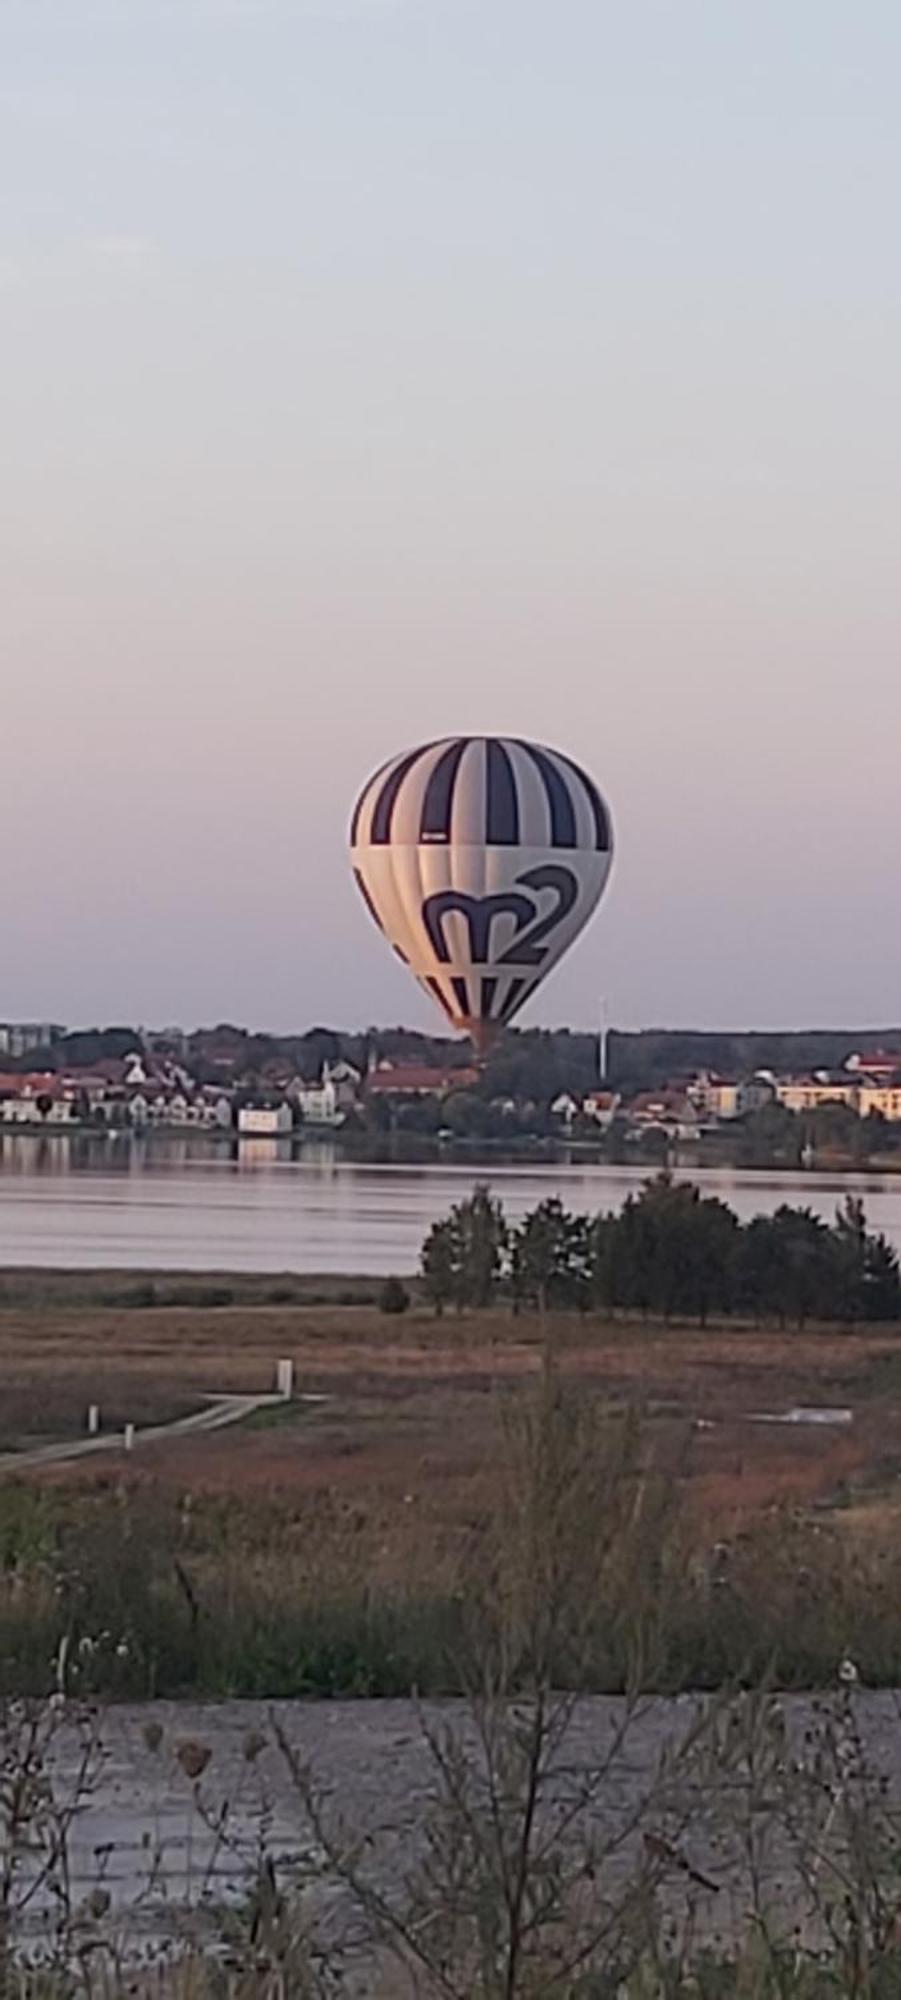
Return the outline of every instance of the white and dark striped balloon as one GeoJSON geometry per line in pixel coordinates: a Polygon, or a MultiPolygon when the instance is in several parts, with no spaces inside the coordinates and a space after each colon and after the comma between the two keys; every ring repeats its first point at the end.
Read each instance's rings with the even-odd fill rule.
{"type": "Polygon", "coordinates": [[[353,813],[350,841],[355,878],[371,914],[393,948],[452,1023],[482,1047],[516,1015],[577,936],[600,899],[610,870],[613,844],[609,813],[594,782],[568,756],[513,738],[455,737],[420,746],[389,761],[367,783],[353,813]]]}

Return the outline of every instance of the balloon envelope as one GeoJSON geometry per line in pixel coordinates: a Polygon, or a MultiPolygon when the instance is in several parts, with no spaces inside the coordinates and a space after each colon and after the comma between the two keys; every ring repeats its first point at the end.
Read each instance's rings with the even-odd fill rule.
{"type": "Polygon", "coordinates": [[[512,1020],[577,936],[600,899],[610,870],[613,844],[609,813],[594,782],[563,754],[517,739],[456,736],[397,755],[371,778],[356,803],[349,840],[356,880],[371,914],[396,952],[455,1027],[469,1033],[479,1047],[512,1020]]]}

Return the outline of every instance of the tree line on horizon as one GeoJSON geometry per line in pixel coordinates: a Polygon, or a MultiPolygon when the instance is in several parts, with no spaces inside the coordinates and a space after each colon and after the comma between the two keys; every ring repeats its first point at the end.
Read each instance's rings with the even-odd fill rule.
{"type": "MultiPolygon", "coordinates": [[[[608,1039],[609,1082],[620,1090],[652,1089],[670,1078],[703,1070],[729,1075],[749,1075],[762,1068],[785,1071],[838,1067],[853,1048],[869,1043],[898,1051],[901,1065],[901,1028],[859,1029],[840,1030],[719,1032],[687,1030],[611,1030],[608,1039]]],[[[364,1070],[371,1057],[452,1069],[470,1065],[472,1053],[466,1040],[400,1027],[370,1027],[357,1033],[318,1025],[297,1034],[275,1035],[223,1023],[193,1031],[173,1050],[202,1082],[215,1083],[234,1067],[260,1077],[269,1065],[289,1061],[302,1075],[318,1075],[324,1063],[344,1059],[364,1070]]],[[[508,1029],[490,1056],[476,1090],[479,1098],[518,1098],[546,1104],[563,1092],[582,1096],[598,1082],[599,1041],[596,1033],[572,1029],[508,1029]]],[[[3,1060],[7,1069],[62,1068],[125,1055],[143,1043],[141,1029],[120,1025],[70,1032],[44,1050],[3,1060]]]]}
{"type": "Polygon", "coordinates": [[[901,1315],[901,1281],[898,1255],[884,1233],[869,1231],[863,1202],[849,1194],[830,1225],[808,1207],[783,1204],[771,1214],[758,1214],[744,1225],[724,1200],[662,1174],[628,1196],[621,1210],[592,1216],[570,1212],[556,1195],[538,1204],[519,1224],[511,1224],[487,1186],[480,1186],[431,1227],[421,1249],[421,1275],[424,1293],[436,1312],[482,1310],[506,1300],[514,1311],[629,1313],[664,1319],[734,1317],[801,1327],[813,1319],[851,1323],[896,1321],[901,1315]]]}

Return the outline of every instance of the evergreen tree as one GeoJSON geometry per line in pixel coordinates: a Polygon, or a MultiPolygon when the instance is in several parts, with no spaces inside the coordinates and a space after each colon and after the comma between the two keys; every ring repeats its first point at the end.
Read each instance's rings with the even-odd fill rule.
{"type": "Polygon", "coordinates": [[[758,1319],[805,1324],[809,1319],[888,1321],[901,1319],[901,1272],[898,1255],[883,1234],[870,1234],[862,1202],[849,1195],[830,1227],[810,1209],[783,1204],[771,1215],[757,1215],[743,1228],[727,1204],[663,1173],[627,1198],[620,1213],[588,1218],[568,1212],[557,1196],[540,1203],[510,1236],[500,1205],[483,1185],[431,1229],[423,1246],[421,1262],[425,1293],[439,1313],[449,1304],[480,1309],[492,1304],[509,1269],[514,1302],[549,1309],[601,1309],[696,1317],[703,1326],[712,1313],[752,1312],[758,1319]]]}
{"type": "Polygon", "coordinates": [[[860,1198],[848,1193],[843,1205],[837,1210],[832,1232],[833,1270],[833,1310],[836,1316],[851,1323],[856,1322],[863,1314],[868,1241],[864,1205],[860,1198]]]}
{"type": "Polygon", "coordinates": [[[862,1279],[862,1317],[869,1321],[893,1321],[901,1317],[901,1280],[899,1276],[899,1260],[897,1252],[882,1232],[875,1235],[868,1235],[866,1240],[864,1269],[862,1279]]]}
{"type": "Polygon", "coordinates": [[[667,1318],[677,1314],[696,1315],[704,1323],[712,1310],[730,1311],[734,1301],[739,1229],[734,1213],[716,1198],[704,1198],[696,1186],[675,1183],[664,1173],[627,1199],[620,1217],[615,1241],[605,1234],[606,1287],[610,1303],[656,1312],[667,1318]]]}
{"type": "Polygon", "coordinates": [[[476,1309],[485,1309],[496,1295],[502,1274],[508,1234],[501,1203],[493,1199],[487,1186],[478,1184],[470,1198],[452,1209],[451,1218],[458,1233],[459,1249],[459,1278],[460,1304],[476,1309]]]}
{"type": "Polygon", "coordinates": [[[533,1303],[542,1313],[551,1308],[585,1308],[589,1297],[590,1253],[590,1233],[587,1219],[567,1212],[558,1197],[551,1197],[529,1213],[513,1236],[511,1270],[514,1301],[533,1303]]]}
{"type": "Polygon", "coordinates": [[[599,1310],[609,1315],[620,1301],[618,1295],[617,1268],[617,1251],[620,1240],[620,1222],[618,1216],[610,1212],[597,1215],[589,1225],[587,1246],[588,1260],[588,1282],[589,1302],[599,1310]]]}
{"type": "Polygon", "coordinates": [[[447,1304],[454,1304],[458,1310],[468,1307],[483,1309],[491,1303],[499,1287],[508,1235],[501,1204],[493,1199],[487,1187],[479,1185],[467,1200],[455,1205],[446,1219],[433,1225],[426,1238],[421,1255],[421,1268],[426,1294],[439,1314],[447,1304]]]}
{"type": "Polygon", "coordinates": [[[421,1269],[425,1294],[438,1316],[443,1314],[445,1307],[455,1302],[457,1295],[457,1281],[460,1262],[459,1235],[451,1219],[435,1222],[423,1243],[421,1255],[421,1269]]]}

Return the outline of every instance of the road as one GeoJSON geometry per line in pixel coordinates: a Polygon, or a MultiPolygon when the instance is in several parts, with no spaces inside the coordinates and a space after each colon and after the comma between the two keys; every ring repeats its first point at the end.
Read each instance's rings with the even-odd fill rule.
{"type": "MultiPolygon", "coordinates": [[[[284,1400],[278,1392],[264,1394],[232,1394],[210,1397],[200,1409],[167,1423],[136,1428],[134,1434],[134,1450],[148,1443],[199,1433],[214,1431],[242,1421],[260,1409],[280,1404],[284,1400]]],[[[94,1453],[123,1451],[125,1447],[123,1431],[119,1430],[39,1446],[29,1450],[0,1453],[0,1475],[74,1460],[94,1453]]]]}

